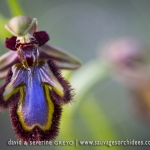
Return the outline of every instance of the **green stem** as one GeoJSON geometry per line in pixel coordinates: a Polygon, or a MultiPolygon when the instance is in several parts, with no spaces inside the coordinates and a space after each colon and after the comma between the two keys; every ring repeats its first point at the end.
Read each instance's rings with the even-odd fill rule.
{"type": "Polygon", "coordinates": [[[10,34],[4,27],[4,26],[8,21],[7,17],[6,19],[0,12],[0,29],[1,27],[0,34],[0,39],[3,43],[5,39],[5,38],[10,36],[10,34]]]}
{"type": "MultiPolygon", "coordinates": [[[[76,100],[77,98],[76,105],[71,107],[78,107],[82,101],[81,100],[90,90],[105,79],[109,76],[110,70],[107,65],[99,60],[94,59],[94,60],[85,65],[84,67],[73,75],[71,79],[71,84],[74,86],[76,94],[76,100]]],[[[75,108],[74,110],[76,110],[75,108]]]]}
{"type": "Polygon", "coordinates": [[[77,93],[75,99],[76,99],[74,103],[66,106],[64,106],[64,110],[62,118],[61,127],[62,131],[60,133],[59,139],[68,140],[72,140],[74,139],[72,125],[74,117],[76,113],[79,109],[78,109],[82,102],[83,103],[86,99],[86,95],[90,92],[92,88],[96,86],[97,84],[101,82],[109,76],[109,68],[103,63],[98,60],[94,60],[87,64],[74,74],[71,78],[71,84],[75,87],[76,91],[75,92],[77,93]]]}
{"type": "Polygon", "coordinates": [[[25,14],[24,13],[21,6],[20,7],[19,0],[7,0],[7,3],[12,16],[13,17],[21,15],[25,14]]]}
{"type": "MultiPolygon", "coordinates": [[[[87,130],[87,134],[91,134],[90,135],[91,140],[100,141],[113,141],[117,140],[116,135],[114,131],[110,125],[109,121],[107,119],[107,115],[106,117],[100,105],[98,105],[97,98],[96,100],[92,94],[90,94],[86,99],[86,106],[82,107],[81,112],[81,116],[86,122],[87,130]],[[86,120],[84,119],[85,117],[86,119],[86,120]]],[[[103,150],[107,150],[111,148],[111,150],[118,150],[121,148],[117,146],[110,146],[102,145],[101,148],[103,150]]],[[[99,150],[99,146],[93,146],[93,148],[99,150]]]]}

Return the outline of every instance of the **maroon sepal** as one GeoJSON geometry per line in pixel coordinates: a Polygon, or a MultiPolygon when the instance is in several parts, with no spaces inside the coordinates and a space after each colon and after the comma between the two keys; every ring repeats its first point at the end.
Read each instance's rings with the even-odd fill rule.
{"type": "Polygon", "coordinates": [[[54,100],[59,104],[65,104],[71,102],[72,99],[74,95],[73,90],[71,87],[71,85],[62,77],[60,72],[57,66],[53,60],[48,60],[48,62],[47,62],[50,68],[50,69],[57,78],[59,82],[62,86],[64,90],[64,95],[62,97],[58,95],[55,91],[52,91],[51,94],[54,100]]]}
{"type": "Polygon", "coordinates": [[[8,49],[15,51],[17,50],[15,46],[16,46],[16,41],[17,37],[13,36],[10,38],[6,38],[5,45],[8,49]]]}
{"type": "Polygon", "coordinates": [[[46,31],[40,31],[38,32],[34,32],[33,36],[35,37],[38,42],[39,47],[43,45],[48,41],[49,41],[50,37],[49,39],[49,36],[46,31]]]}

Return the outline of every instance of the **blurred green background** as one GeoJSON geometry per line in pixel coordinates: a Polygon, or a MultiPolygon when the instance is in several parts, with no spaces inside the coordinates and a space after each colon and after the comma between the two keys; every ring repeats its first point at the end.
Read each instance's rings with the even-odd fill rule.
{"type": "MultiPolygon", "coordinates": [[[[100,52],[103,51],[102,47],[104,43],[115,37],[126,36],[130,36],[137,37],[149,45],[150,33],[150,21],[149,17],[150,13],[150,0],[68,0],[2,0],[0,3],[0,36],[1,40],[0,47],[0,55],[1,55],[8,51],[4,46],[4,38],[10,36],[4,28],[4,24],[8,22],[10,18],[14,17],[16,15],[24,15],[38,19],[38,26],[39,30],[44,30],[48,32],[50,36],[50,44],[58,46],[78,57],[83,63],[83,67],[77,71],[68,74],[68,78],[75,89],[77,94],[73,103],[64,107],[63,116],[61,120],[60,133],[56,140],[64,141],[87,140],[124,140],[128,139],[143,140],[150,140],[150,127],[137,116],[129,93],[125,86],[107,77],[108,72],[100,61],[100,52]]],[[[8,146],[7,143],[8,139],[16,140],[15,135],[12,128],[8,111],[3,112],[5,113],[0,113],[0,149],[9,149],[13,150],[18,149],[38,150],[42,149],[44,150],[53,149],[55,150],[64,149],[99,150],[111,149],[106,146],[81,146],[80,143],[78,147],[72,146],[8,146]]],[[[111,150],[149,150],[149,146],[113,146],[111,150]]]]}

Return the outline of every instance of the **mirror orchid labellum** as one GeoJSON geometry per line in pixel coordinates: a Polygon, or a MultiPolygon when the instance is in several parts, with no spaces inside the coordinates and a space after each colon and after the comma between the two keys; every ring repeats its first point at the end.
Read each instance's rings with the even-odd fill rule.
{"type": "Polygon", "coordinates": [[[0,56],[0,79],[5,79],[5,83],[0,87],[0,106],[3,110],[9,108],[13,128],[18,138],[19,138],[23,141],[36,141],[53,140],[58,134],[59,126],[62,110],[62,105],[71,102],[73,97],[71,85],[61,76],[60,69],[76,69],[81,66],[81,62],[77,58],[55,46],[49,45],[45,43],[49,40],[49,35],[44,31],[38,31],[37,26],[37,19],[35,18],[32,19],[28,17],[24,16],[18,16],[10,20],[10,21],[5,27],[13,36],[10,38],[6,38],[5,46],[12,51],[0,56]]]}

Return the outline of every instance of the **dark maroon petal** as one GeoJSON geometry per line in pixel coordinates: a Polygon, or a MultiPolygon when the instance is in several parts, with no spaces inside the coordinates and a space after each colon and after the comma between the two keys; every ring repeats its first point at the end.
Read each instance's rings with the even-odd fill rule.
{"type": "Polygon", "coordinates": [[[8,49],[15,51],[17,50],[15,46],[16,46],[16,38],[17,37],[13,36],[10,38],[6,38],[5,45],[8,49]]]}
{"type": "Polygon", "coordinates": [[[11,119],[13,128],[15,133],[16,133],[17,137],[23,141],[28,141],[26,142],[35,141],[44,141],[51,140],[55,139],[59,132],[60,116],[61,118],[62,109],[61,105],[56,104],[56,102],[52,99],[54,106],[54,111],[53,115],[52,124],[49,130],[44,131],[42,130],[37,126],[33,128],[34,129],[29,132],[30,131],[25,131],[22,127],[17,114],[16,111],[18,107],[18,105],[17,103],[11,107],[10,112],[11,119]]]}
{"type": "Polygon", "coordinates": [[[38,31],[40,32],[35,32],[33,35],[36,39],[38,42],[39,46],[42,46],[43,45],[50,39],[48,34],[46,33],[48,32],[42,31],[38,31]]]}
{"type": "Polygon", "coordinates": [[[10,81],[12,76],[12,73],[11,68],[8,72],[8,73],[6,77],[5,82],[0,88],[0,108],[1,110],[6,109],[11,106],[14,102],[18,101],[19,97],[19,93],[17,93],[12,96],[11,95],[11,99],[10,97],[7,101],[4,101],[3,96],[4,95],[2,95],[4,91],[6,86],[8,85],[10,81]]]}
{"type": "Polygon", "coordinates": [[[56,77],[57,78],[59,82],[62,86],[64,90],[64,95],[62,97],[60,96],[54,91],[51,92],[52,97],[58,104],[65,103],[65,104],[71,101],[74,95],[73,90],[71,87],[71,85],[62,77],[60,72],[57,66],[53,60],[48,60],[48,64],[50,68],[50,69],[56,77]]]}

